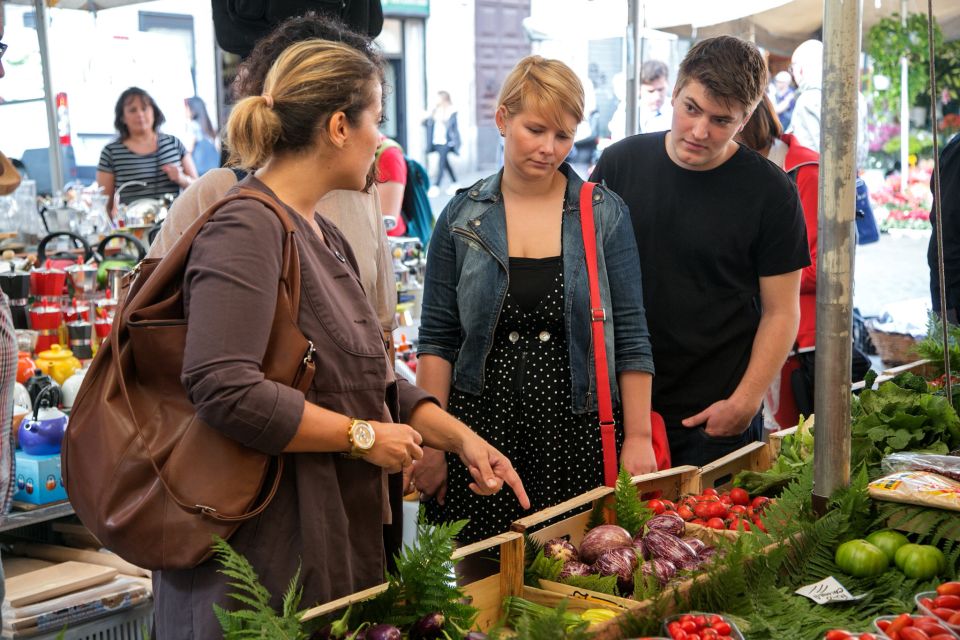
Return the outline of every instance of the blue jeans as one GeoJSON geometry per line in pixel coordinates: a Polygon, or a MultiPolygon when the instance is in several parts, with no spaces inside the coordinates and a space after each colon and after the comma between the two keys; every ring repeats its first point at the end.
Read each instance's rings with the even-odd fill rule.
{"type": "Polygon", "coordinates": [[[703,426],[688,428],[684,427],[678,422],[666,421],[667,433],[671,454],[672,466],[690,465],[701,467],[748,444],[762,439],[763,419],[761,410],[751,421],[748,427],[742,434],[734,436],[714,437],[706,434],[703,426]]]}

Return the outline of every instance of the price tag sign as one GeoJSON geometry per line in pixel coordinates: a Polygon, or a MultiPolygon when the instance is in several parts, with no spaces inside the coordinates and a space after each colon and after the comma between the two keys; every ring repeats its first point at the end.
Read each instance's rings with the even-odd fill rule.
{"type": "Polygon", "coordinates": [[[850,593],[844,586],[837,581],[834,577],[831,576],[821,581],[801,588],[795,591],[796,594],[809,598],[818,604],[825,604],[837,602],[845,602],[858,600],[864,598],[866,594],[855,596],[850,593]]]}

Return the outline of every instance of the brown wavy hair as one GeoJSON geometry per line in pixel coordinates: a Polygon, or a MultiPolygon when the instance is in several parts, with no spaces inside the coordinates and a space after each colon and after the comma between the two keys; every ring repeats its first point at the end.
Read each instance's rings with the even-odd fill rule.
{"type": "Polygon", "coordinates": [[[709,95],[729,108],[734,104],[740,105],[748,112],[754,109],[765,92],[768,74],[767,65],[760,51],[754,44],[732,36],[719,36],[700,41],[691,48],[680,65],[674,92],[675,97],[690,80],[695,80],[705,87],[709,95]]]}
{"type": "Polygon", "coordinates": [[[323,132],[331,116],[342,111],[351,125],[357,125],[364,110],[372,103],[374,83],[384,83],[383,69],[354,48],[337,42],[315,39],[292,45],[283,52],[266,75],[262,95],[248,96],[235,105],[228,121],[226,130],[230,151],[230,164],[247,169],[259,168],[274,154],[304,152],[313,146],[318,131],[323,132]]]}

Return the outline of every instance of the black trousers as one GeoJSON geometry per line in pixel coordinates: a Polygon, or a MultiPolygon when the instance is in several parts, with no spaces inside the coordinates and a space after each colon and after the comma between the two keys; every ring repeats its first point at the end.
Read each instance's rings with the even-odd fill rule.
{"type": "Polygon", "coordinates": [[[455,183],[457,180],[448,157],[452,152],[452,148],[448,145],[434,145],[433,150],[437,152],[439,157],[438,170],[435,181],[435,186],[440,187],[444,173],[448,173],[450,177],[451,182],[455,183]]]}
{"type": "Polygon", "coordinates": [[[671,462],[674,467],[684,465],[703,466],[748,444],[762,439],[763,419],[761,410],[752,420],[744,433],[735,436],[715,437],[707,435],[703,426],[689,428],[682,426],[679,419],[675,420],[666,419],[667,435],[671,453],[671,462]]]}

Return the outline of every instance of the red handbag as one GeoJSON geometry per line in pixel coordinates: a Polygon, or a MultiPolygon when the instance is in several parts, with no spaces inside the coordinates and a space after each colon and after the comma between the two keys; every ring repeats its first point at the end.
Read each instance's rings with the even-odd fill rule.
{"type": "MultiPolygon", "coordinates": [[[[592,334],[593,339],[600,429],[602,447],[605,485],[611,487],[615,486],[618,473],[618,464],[615,441],[615,425],[607,364],[604,326],[607,316],[600,297],[595,226],[592,194],[596,183],[584,182],[580,192],[581,225],[590,293],[592,334]]],[[[658,469],[662,470],[671,467],[670,453],[664,420],[657,412],[651,412],[651,432],[653,448],[658,469]]]]}

